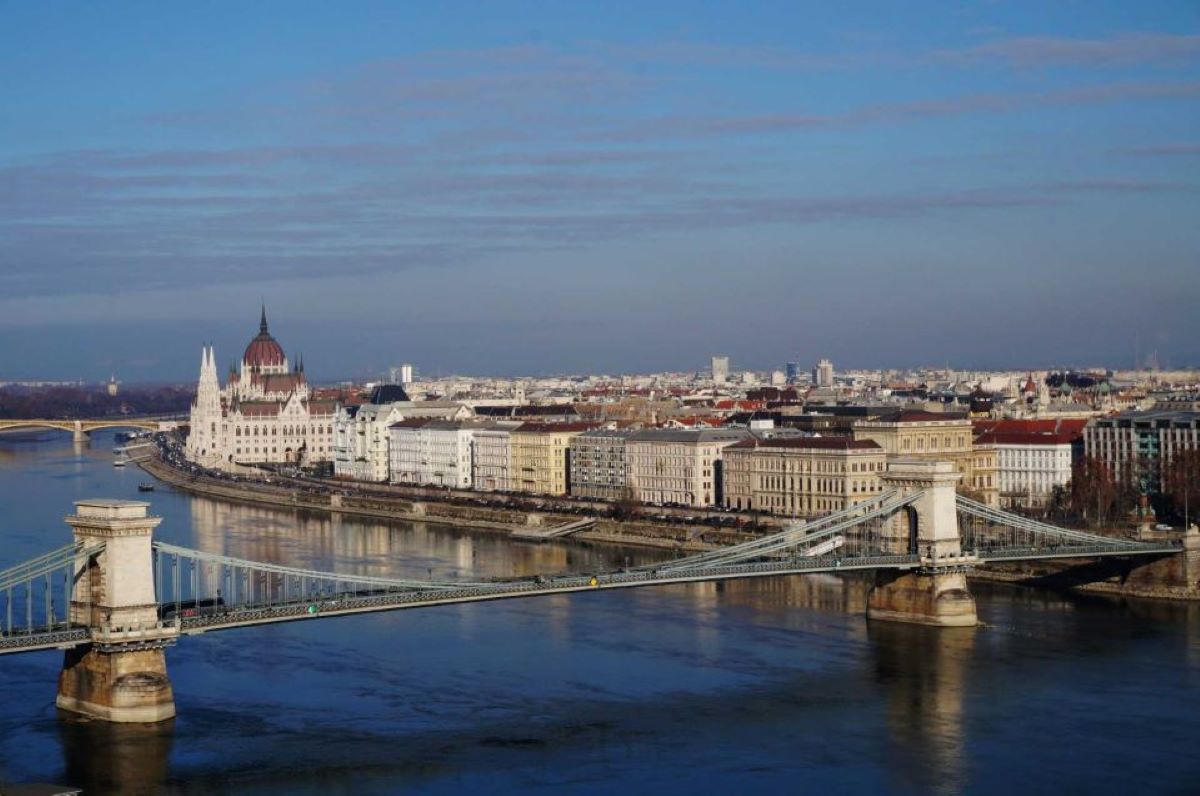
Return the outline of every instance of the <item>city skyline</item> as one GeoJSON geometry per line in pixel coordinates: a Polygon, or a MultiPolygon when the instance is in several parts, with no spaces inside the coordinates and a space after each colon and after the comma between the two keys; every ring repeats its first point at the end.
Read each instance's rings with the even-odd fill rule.
{"type": "Polygon", "coordinates": [[[943,362],[968,368],[1130,365],[1154,352],[1165,367],[1200,365],[1197,203],[1200,18],[1186,2],[1046,7],[1034,3],[968,5],[944,14],[912,14],[907,4],[878,2],[837,13],[769,3],[743,15],[735,7],[662,4],[610,10],[479,6],[411,15],[389,4],[360,4],[332,18],[319,9],[282,6],[7,8],[0,64],[17,76],[2,89],[7,120],[0,133],[0,375],[183,380],[201,343],[215,341],[222,364],[235,356],[249,313],[263,296],[289,339],[331,378],[360,376],[403,359],[442,372],[513,374],[701,369],[714,351],[748,367],[774,368],[801,355],[867,368],[943,362]]]}
{"type": "MultiPolygon", "coordinates": [[[[126,334],[142,340],[150,332],[146,326],[79,330],[97,357],[77,370],[43,367],[29,362],[42,362],[58,341],[43,335],[40,328],[18,331],[8,330],[10,347],[0,350],[0,355],[11,354],[14,365],[6,369],[0,360],[0,382],[43,381],[102,383],[112,379],[131,384],[179,384],[193,381],[201,348],[214,347],[219,375],[237,366],[245,338],[258,321],[220,325],[198,322],[176,324],[173,328],[154,331],[155,346],[142,349],[123,359],[112,354],[126,334]]],[[[827,356],[824,350],[783,352],[784,359],[772,362],[752,351],[743,359],[726,356],[730,374],[784,372],[788,364],[798,364],[800,377],[806,384],[819,361],[832,358],[835,372],[911,372],[944,370],[970,373],[1163,370],[1197,370],[1200,366],[1165,360],[1157,350],[1138,349],[1136,340],[1130,342],[1129,357],[1113,357],[1106,360],[1065,362],[1040,358],[938,362],[917,352],[902,360],[890,361],[873,354],[859,361],[827,356]]],[[[316,383],[387,380],[413,349],[406,347],[400,334],[394,347],[374,349],[374,360],[360,359],[354,368],[344,365],[346,351],[358,348],[387,330],[367,328],[361,338],[331,338],[320,324],[289,321],[271,314],[271,324],[297,345],[288,347],[289,356],[303,356],[309,373],[316,383]]],[[[462,378],[543,378],[597,376],[646,376],[658,374],[708,374],[712,368],[710,352],[664,347],[658,351],[657,367],[625,367],[618,358],[609,358],[610,367],[499,369],[481,359],[479,369],[449,367],[438,361],[410,363],[421,379],[462,378]]],[[[782,348],[778,341],[773,341],[772,349],[782,348]]],[[[559,355],[547,349],[550,358],[559,355]]]]}

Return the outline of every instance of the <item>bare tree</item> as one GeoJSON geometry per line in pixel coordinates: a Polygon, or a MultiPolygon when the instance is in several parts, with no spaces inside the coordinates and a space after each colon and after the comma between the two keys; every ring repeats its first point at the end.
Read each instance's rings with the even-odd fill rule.
{"type": "Polygon", "coordinates": [[[1185,522],[1189,522],[1195,517],[1200,506],[1200,450],[1176,451],[1163,465],[1162,476],[1162,491],[1169,501],[1173,514],[1185,522]]]}
{"type": "Polygon", "coordinates": [[[1099,527],[1119,513],[1120,509],[1120,488],[1109,467],[1103,461],[1093,457],[1086,457],[1076,462],[1072,469],[1072,476],[1069,486],[1069,504],[1073,512],[1087,520],[1095,527],[1099,527]]]}

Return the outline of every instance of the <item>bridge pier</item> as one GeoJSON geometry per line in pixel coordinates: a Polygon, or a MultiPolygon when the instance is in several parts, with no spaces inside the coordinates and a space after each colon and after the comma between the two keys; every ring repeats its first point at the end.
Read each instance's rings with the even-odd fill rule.
{"type": "Polygon", "coordinates": [[[55,705],[61,709],[105,721],[121,723],[152,723],[172,718],[175,714],[173,692],[166,671],[164,649],[177,639],[178,627],[159,622],[152,561],[152,532],[162,518],[147,516],[148,502],[100,499],[76,501],[76,514],[67,518],[77,541],[92,546],[102,541],[106,547],[98,555],[77,557],[70,613],[72,623],[87,625],[92,635],[89,643],[65,652],[55,705]]]}
{"type": "Polygon", "coordinates": [[[1160,593],[1164,596],[1194,598],[1200,595],[1200,531],[1193,525],[1186,530],[1181,539],[1182,549],[1179,553],[1152,560],[1133,567],[1124,580],[1123,587],[1132,592],[1151,594],[1160,593]]]}
{"type": "Polygon", "coordinates": [[[89,438],[88,432],[83,429],[83,425],[81,421],[75,421],[73,425],[73,441],[77,443],[87,442],[89,438]]]}
{"type": "Polygon", "coordinates": [[[873,620],[905,622],[945,627],[968,627],[977,625],[976,605],[967,587],[965,572],[970,564],[962,555],[957,513],[955,487],[961,477],[950,462],[902,460],[892,461],[883,477],[886,485],[905,494],[921,494],[912,504],[894,515],[884,526],[882,545],[886,553],[920,555],[922,566],[915,572],[879,571],[868,599],[867,618],[873,620]]]}
{"type": "Polygon", "coordinates": [[[965,574],[961,572],[900,573],[891,571],[878,571],[876,582],[868,597],[867,616],[873,620],[914,623],[944,627],[974,627],[978,623],[975,602],[967,587],[965,574]]]}

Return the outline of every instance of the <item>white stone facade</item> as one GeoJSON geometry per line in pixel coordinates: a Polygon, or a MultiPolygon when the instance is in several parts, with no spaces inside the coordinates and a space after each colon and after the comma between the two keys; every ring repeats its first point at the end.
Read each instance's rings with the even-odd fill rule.
{"type": "Polygon", "coordinates": [[[1045,506],[1056,487],[1065,488],[1072,478],[1072,445],[1069,441],[1052,444],[1016,444],[996,443],[998,476],[1000,485],[1000,499],[1002,507],[1015,507],[1036,508],[1045,506]]]}
{"type": "Polygon", "coordinates": [[[186,453],[189,460],[208,467],[231,470],[240,465],[267,464],[310,464],[332,460],[333,451],[333,423],[337,408],[336,401],[312,399],[302,365],[291,366],[278,343],[269,334],[264,309],[259,333],[247,347],[239,368],[230,371],[225,388],[220,387],[213,347],[204,347],[196,398],[191,408],[186,453]]]}
{"type": "Polygon", "coordinates": [[[511,429],[520,424],[514,423],[500,423],[493,427],[478,430],[474,436],[473,484],[475,489],[485,491],[509,491],[513,488],[512,469],[511,429]]]}
{"type": "Polygon", "coordinates": [[[474,436],[484,428],[471,422],[449,421],[414,421],[394,424],[389,430],[391,441],[391,482],[459,488],[471,488],[473,484],[473,472],[474,436]]]}
{"type": "Polygon", "coordinates": [[[643,503],[684,505],[700,507],[713,505],[717,502],[721,488],[716,465],[724,448],[747,438],[750,432],[744,429],[717,429],[694,431],[653,429],[631,434],[626,444],[628,482],[635,498],[643,503]]]}
{"type": "Polygon", "coordinates": [[[395,401],[381,404],[368,403],[344,408],[339,412],[334,424],[334,448],[333,459],[335,476],[365,481],[385,482],[392,478],[391,436],[390,427],[398,422],[416,419],[461,419],[472,415],[470,408],[456,402],[428,402],[395,401]]]}

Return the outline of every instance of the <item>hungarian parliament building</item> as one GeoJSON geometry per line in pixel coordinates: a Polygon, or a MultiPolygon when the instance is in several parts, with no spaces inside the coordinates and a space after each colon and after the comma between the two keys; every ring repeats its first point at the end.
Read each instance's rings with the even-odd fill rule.
{"type": "Polygon", "coordinates": [[[333,423],[338,407],[336,401],[312,398],[302,362],[290,366],[282,346],[270,335],[264,306],[261,317],[259,332],[246,347],[239,368],[230,368],[224,389],[220,385],[213,346],[203,346],[197,394],[190,412],[190,428],[185,451],[189,460],[207,467],[230,470],[239,465],[272,463],[305,465],[332,459],[333,423]]]}

